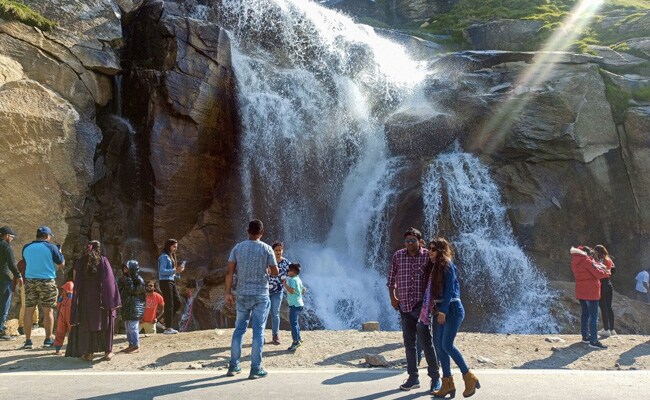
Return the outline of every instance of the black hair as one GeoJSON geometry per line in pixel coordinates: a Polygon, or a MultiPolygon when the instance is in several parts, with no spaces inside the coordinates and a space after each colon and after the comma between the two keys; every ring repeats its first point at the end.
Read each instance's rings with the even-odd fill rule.
{"type": "Polygon", "coordinates": [[[301,265],[298,263],[293,263],[288,265],[288,270],[293,271],[298,275],[300,274],[301,269],[301,265]]]}
{"type": "Polygon", "coordinates": [[[261,220],[255,219],[249,222],[248,228],[247,232],[251,235],[259,235],[263,230],[263,224],[261,220]]]}
{"type": "Polygon", "coordinates": [[[277,247],[284,247],[284,246],[283,242],[279,241],[274,242],[271,246],[273,250],[274,249],[277,247]]]}
{"type": "Polygon", "coordinates": [[[408,236],[414,236],[419,240],[423,239],[422,238],[422,235],[420,231],[418,229],[411,227],[404,233],[404,238],[406,238],[408,236]]]}

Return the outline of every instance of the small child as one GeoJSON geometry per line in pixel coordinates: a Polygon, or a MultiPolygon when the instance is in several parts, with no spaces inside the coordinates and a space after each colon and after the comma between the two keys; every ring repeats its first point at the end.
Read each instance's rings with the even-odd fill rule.
{"type": "Polygon", "coordinates": [[[60,287],[60,295],[57,299],[57,308],[58,312],[56,332],[54,343],[55,351],[57,355],[61,354],[61,349],[67,333],[69,333],[71,326],[70,322],[74,283],[72,281],[68,281],[60,287]]]}
{"type": "Polygon", "coordinates": [[[135,260],[129,260],[124,267],[124,275],[120,281],[120,293],[122,301],[122,319],[124,320],[127,339],[130,346],[120,351],[126,353],[138,353],[140,348],[139,337],[139,323],[144,314],[146,305],[146,299],[145,284],[143,279],[139,273],[139,263],[135,260]]]}
{"type": "Polygon", "coordinates": [[[297,263],[293,263],[288,266],[287,278],[283,278],[283,287],[288,291],[287,302],[289,306],[289,311],[291,331],[293,342],[291,346],[286,350],[294,352],[303,343],[300,335],[299,318],[301,311],[303,310],[304,304],[303,296],[306,290],[299,276],[301,268],[301,265],[297,263]]]}

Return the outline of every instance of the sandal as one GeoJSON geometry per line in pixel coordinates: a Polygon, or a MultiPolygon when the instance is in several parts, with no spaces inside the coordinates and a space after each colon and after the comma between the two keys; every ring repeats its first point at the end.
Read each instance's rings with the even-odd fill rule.
{"type": "Polygon", "coordinates": [[[92,362],[94,357],[94,354],[92,353],[89,353],[82,355],[80,358],[85,361],[92,362]]]}
{"type": "Polygon", "coordinates": [[[103,360],[107,361],[111,361],[112,357],[113,359],[114,353],[112,352],[108,352],[108,354],[107,352],[103,358],[103,360]]]}

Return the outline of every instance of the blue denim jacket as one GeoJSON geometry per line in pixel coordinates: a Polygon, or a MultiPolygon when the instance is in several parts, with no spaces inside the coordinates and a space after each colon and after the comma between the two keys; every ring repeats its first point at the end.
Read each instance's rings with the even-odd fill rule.
{"type": "Polygon", "coordinates": [[[163,253],[159,256],[158,263],[158,272],[160,281],[172,281],[175,279],[176,271],[173,264],[172,260],[167,253],[163,253]]]}
{"type": "Polygon", "coordinates": [[[459,283],[457,277],[457,270],[455,264],[452,262],[450,262],[449,271],[445,271],[444,276],[444,286],[443,293],[442,302],[438,304],[438,309],[442,312],[446,314],[448,313],[450,304],[453,299],[460,299],[460,288],[459,283]]]}

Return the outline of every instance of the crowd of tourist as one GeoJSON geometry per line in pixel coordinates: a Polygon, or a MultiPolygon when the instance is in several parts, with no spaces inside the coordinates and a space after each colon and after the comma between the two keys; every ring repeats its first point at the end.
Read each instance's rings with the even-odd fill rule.
{"type": "MultiPolygon", "coordinates": [[[[53,242],[54,234],[48,226],[37,228],[36,239],[22,248],[22,260],[17,263],[10,245],[16,234],[9,226],[0,227],[0,339],[10,339],[5,326],[14,289],[20,292],[19,332],[25,335],[24,350],[34,347],[31,336],[33,324],[38,323],[38,306],[42,311],[42,324],[45,330],[44,348],[54,346],[56,354],[60,354],[66,337],[65,356],[92,361],[99,352],[103,360],[110,361],[113,356],[113,341],[118,315],[124,325],[128,344],[121,352],[128,354],[140,352],[140,331],[154,335],[160,325],[164,334],[177,334],[176,314],[183,306],[176,284],[187,263],[177,261],[178,241],[167,239],[158,260],[158,280],[143,280],[137,259],[123,263],[121,278],[116,279],[110,261],[103,255],[100,241],[90,241],[67,275],[66,282],[58,288],[56,283],[57,271],[66,268],[61,246],[53,242]],[[52,340],[55,308],[57,312],[56,335],[52,340]]],[[[426,243],[418,229],[410,228],[404,234],[404,247],[393,254],[387,280],[391,305],[399,314],[406,358],[408,378],[399,388],[405,391],[420,387],[419,365],[422,358],[426,359],[431,395],[438,398],[455,396],[456,390],[451,370],[452,359],[461,372],[464,383],[463,397],[472,396],[481,385],[454,342],[465,315],[452,245],[444,238],[438,236],[426,243]]],[[[248,239],[235,245],[229,255],[225,280],[225,303],[236,311],[227,376],[233,376],[243,371],[240,364],[243,336],[250,323],[253,333],[249,379],[263,378],[267,375],[262,363],[265,325],[271,315],[271,345],[281,345],[279,333],[281,303],[286,295],[292,341],[287,351],[296,351],[302,344],[299,319],[304,306],[305,287],[300,277],[301,265],[284,259],[284,243],[275,241],[271,246],[261,241],[264,231],[262,220],[251,220],[247,228],[248,239]]],[[[615,335],[611,277],[617,269],[604,245],[580,246],[571,248],[571,269],[574,275],[576,298],[580,301],[582,341],[595,349],[606,349],[598,338],[615,335]],[[597,332],[599,308],[602,316],[603,329],[597,332]]],[[[642,270],[636,277],[635,293],[639,301],[650,302],[650,270],[642,270]]]]}

